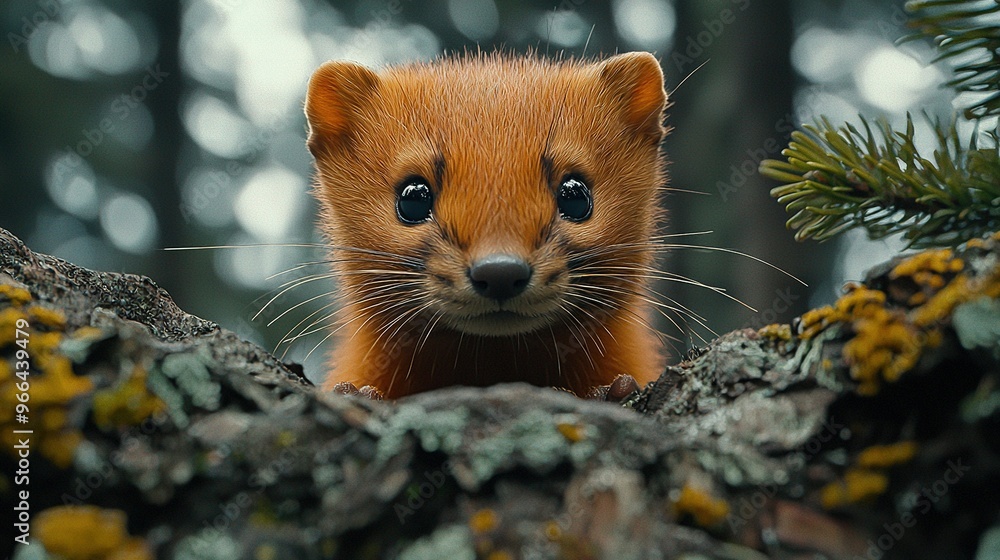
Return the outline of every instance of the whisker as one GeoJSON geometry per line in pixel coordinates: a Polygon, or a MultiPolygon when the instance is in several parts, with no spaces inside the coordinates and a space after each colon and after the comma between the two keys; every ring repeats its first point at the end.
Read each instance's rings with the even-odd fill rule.
{"type": "Polygon", "coordinates": [[[688,313],[683,308],[679,309],[665,304],[643,294],[629,289],[590,285],[576,286],[570,296],[585,299],[610,310],[624,309],[628,312],[628,316],[624,318],[631,323],[648,330],[659,338],[666,338],[681,342],[660,332],[647,323],[646,318],[626,307],[613,305],[613,303],[590,297],[580,293],[581,289],[589,289],[609,291],[614,295],[625,295],[635,297],[654,307],[654,311],[666,318],[680,333],[686,331],[677,322],[660,308],[675,312],[682,317],[688,316],[703,327],[711,331],[700,319],[695,313],[688,313]]]}
{"type": "MultiPolygon", "coordinates": [[[[562,356],[560,355],[560,351],[558,342],[555,336],[555,332],[550,324],[549,329],[552,339],[553,344],[553,348],[555,352],[556,361],[557,365],[557,376],[560,380],[562,377],[562,356]]],[[[548,370],[546,367],[546,386],[550,385],[548,377],[548,370]]]]}
{"type": "Polygon", "coordinates": [[[434,312],[430,320],[425,324],[417,343],[416,348],[412,354],[408,368],[404,378],[408,380],[414,364],[416,356],[420,353],[430,336],[434,328],[443,315],[442,311],[439,310],[434,312]]]}
{"type": "MultiPolygon", "coordinates": [[[[635,297],[651,306],[653,311],[662,316],[680,332],[687,331],[675,319],[665,312],[669,310],[682,318],[687,317],[717,337],[717,333],[708,326],[703,318],[683,306],[675,307],[666,304],[644,294],[628,288],[600,286],[589,284],[575,285],[573,295],[577,297],[584,297],[580,290],[599,290],[609,292],[613,295],[623,295],[635,297]]],[[[634,318],[630,321],[647,329],[659,337],[664,337],[679,343],[681,341],[659,332],[647,323],[645,318],[629,309],[629,314],[634,318]]],[[[627,310],[627,307],[620,306],[595,298],[587,298],[592,302],[612,310],[623,308],[627,310]]],[[[706,341],[698,332],[692,331],[701,340],[706,341]]],[[[674,301],[667,297],[668,301],[674,301]]]]}
{"type": "Polygon", "coordinates": [[[270,281],[280,276],[287,274],[313,266],[325,265],[329,262],[325,260],[321,260],[317,261],[309,261],[300,263],[290,268],[273,274],[266,277],[264,281],[270,281]]]}
{"type": "Polygon", "coordinates": [[[256,321],[259,316],[271,305],[285,294],[292,290],[305,284],[320,280],[332,278],[336,274],[331,273],[320,275],[312,275],[282,284],[283,288],[262,306],[260,310],[255,313],[250,321],[256,321]]]}
{"type": "Polygon", "coordinates": [[[327,314],[311,323],[293,336],[289,336],[292,332],[297,330],[304,323],[318,314],[332,307],[336,307],[336,301],[333,301],[315,310],[286,332],[286,333],[278,343],[278,347],[282,344],[290,344],[298,339],[318,331],[312,328],[326,320],[333,318],[336,314],[336,311],[327,314]]]}
{"type": "Polygon", "coordinates": [[[302,301],[290,307],[269,321],[266,325],[268,327],[272,326],[274,323],[290,312],[317,299],[329,296],[329,293],[322,293],[302,301]]]}
{"type": "MultiPolygon", "coordinates": [[[[615,267],[603,266],[599,268],[615,270],[620,269],[634,276],[680,283],[707,289],[716,293],[754,312],[758,312],[755,308],[726,292],[725,289],[713,286],[685,277],[673,273],[665,272],[635,274],[635,268],[625,267],[615,267]]],[[[582,277],[586,276],[597,277],[622,278],[622,275],[606,273],[600,273],[586,272],[580,273],[578,268],[577,276],[582,277]]]]}
{"type": "MultiPolygon", "coordinates": [[[[359,313],[363,314],[380,305],[380,300],[391,299],[399,295],[398,291],[401,286],[400,284],[394,284],[376,291],[376,293],[370,294],[357,302],[368,304],[358,309],[359,313]]],[[[313,321],[296,335],[291,337],[285,336],[279,344],[283,342],[290,343],[295,340],[322,330],[325,326],[319,324],[335,315],[332,313],[313,321]]],[[[362,328],[377,315],[404,305],[406,303],[398,303],[369,316],[358,329],[362,328]]],[[[296,329],[303,323],[324,309],[334,306],[337,302],[333,302],[315,311],[301,321],[294,327],[289,330],[289,334],[296,329]]],[[[348,321],[336,329],[337,332],[352,321],[348,321]]]]}
{"type": "MultiPolygon", "coordinates": [[[[680,244],[661,244],[661,247],[668,249],[673,249],[677,248],[715,251],[738,255],[749,259],[771,268],[798,282],[804,286],[808,286],[808,284],[790,273],[777,266],[755,256],[739,251],[732,249],[717,247],[680,244]]],[[[661,238],[655,235],[652,239],[656,240],[661,238]]]]}
{"type": "Polygon", "coordinates": [[[275,247],[292,248],[321,248],[325,245],[316,243],[260,243],[258,244],[228,245],[196,246],[180,247],[167,247],[160,249],[164,251],[180,251],[203,250],[236,249],[243,248],[271,248],[275,247]]]}
{"type": "MultiPolygon", "coordinates": [[[[588,349],[589,347],[586,340],[585,332],[585,328],[577,317],[569,310],[563,307],[564,302],[560,302],[560,306],[564,312],[562,321],[572,336],[576,339],[588,360],[589,364],[594,368],[594,363],[588,349]],[[576,323],[566,322],[565,317],[576,323]]],[[[578,374],[575,370],[573,373],[578,374]]]]}
{"type": "MultiPolygon", "coordinates": [[[[612,333],[603,322],[598,320],[594,315],[585,308],[574,302],[567,299],[564,303],[584,314],[595,323],[605,330],[617,344],[612,333]]],[[[600,355],[603,356],[606,354],[606,348],[600,338],[587,330],[585,325],[582,320],[578,320],[581,329],[594,343],[600,355]]]]}
{"type": "MultiPolygon", "coordinates": [[[[395,331],[390,335],[389,339],[396,340],[391,350],[396,348],[401,342],[397,337],[397,334],[410,319],[406,319],[398,325],[395,331]]],[[[412,318],[417,316],[431,306],[432,302],[426,302],[423,306],[411,309],[412,313],[409,313],[409,317],[412,318]]],[[[387,392],[391,393],[392,388],[399,372],[398,365],[392,374],[387,392]]],[[[376,346],[382,335],[380,334],[373,346],[376,346]]],[[[406,312],[400,317],[408,316],[406,312]]],[[[409,370],[404,378],[408,378],[409,370]]]]}

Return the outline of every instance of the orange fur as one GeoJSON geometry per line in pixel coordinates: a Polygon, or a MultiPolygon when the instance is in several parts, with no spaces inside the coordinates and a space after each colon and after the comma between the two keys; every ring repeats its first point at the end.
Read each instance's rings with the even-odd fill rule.
{"type": "Polygon", "coordinates": [[[662,367],[659,341],[647,322],[647,282],[641,270],[655,262],[650,242],[659,221],[658,190],[665,181],[659,143],[665,133],[662,122],[666,100],[659,65],[649,53],[628,53],[597,62],[551,61],[532,56],[472,55],[385,69],[377,73],[349,62],[327,62],[312,77],[305,106],[310,128],[309,146],[316,160],[321,227],[329,240],[342,302],[337,343],[326,387],[344,381],[375,386],[391,398],[454,384],[481,386],[510,381],[566,387],[580,395],[627,372],[643,383],[655,378],[662,367]],[[469,278],[471,262],[499,253],[518,256],[531,266],[531,280],[524,292],[501,303],[476,294],[469,278]],[[434,192],[432,218],[426,222],[407,226],[396,217],[396,199],[400,183],[413,175],[425,178],[434,192]],[[560,218],[555,192],[567,173],[585,177],[593,193],[593,214],[586,221],[572,222],[560,218]]]}

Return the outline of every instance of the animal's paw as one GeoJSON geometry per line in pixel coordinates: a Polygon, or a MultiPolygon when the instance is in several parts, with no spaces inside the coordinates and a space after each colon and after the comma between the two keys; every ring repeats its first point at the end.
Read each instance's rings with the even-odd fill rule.
{"type": "Polygon", "coordinates": [[[587,399],[598,400],[617,403],[620,402],[634,392],[640,389],[639,385],[633,376],[626,374],[620,374],[615,378],[611,384],[596,386],[591,389],[586,396],[587,399]]]}
{"type": "Polygon", "coordinates": [[[336,393],[347,395],[366,397],[376,401],[380,401],[384,399],[383,393],[378,389],[371,385],[366,385],[359,388],[353,383],[349,382],[340,382],[333,386],[332,390],[336,393]]]}

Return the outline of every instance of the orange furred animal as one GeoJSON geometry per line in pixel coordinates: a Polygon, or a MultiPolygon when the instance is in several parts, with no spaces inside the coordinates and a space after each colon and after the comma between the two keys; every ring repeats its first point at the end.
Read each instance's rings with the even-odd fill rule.
{"type": "Polygon", "coordinates": [[[333,61],[320,66],[310,81],[306,103],[310,150],[315,159],[322,228],[328,239],[341,302],[328,389],[341,382],[373,386],[391,398],[450,385],[482,386],[513,381],[567,388],[580,395],[625,373],[644,383],[657,377],[662,367],[659,337],[650,325],[648,280],[655,255],[654,236],[660,216],[658,194],[665,180],[659,144],[666,131],[662,123],[666,100],[661,69],[650,53],[627,53],[599,61],[551,61],[532,55],[474,54],[374,71],[351,62],[333,61]]]}

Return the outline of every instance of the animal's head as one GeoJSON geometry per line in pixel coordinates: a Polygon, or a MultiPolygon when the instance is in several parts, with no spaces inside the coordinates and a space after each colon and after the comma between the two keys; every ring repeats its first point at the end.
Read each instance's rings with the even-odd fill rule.
{"type": "Polygon", "coordinates": [[[351,62],[326,62],[311,78],[306,104],[309,127],[308,146],[316,160],[323,227],[331,242],[344,293],[359,314],[382,325],[419,317],[470,335],[509,336],[599,317],[643,296],[653,253],[650,240],[657,220],[658,190],[664,181],[659,144],[665,132],[662,122],[666,99],[660,66],[649,53],[628,53],[593,63],[545,61],[534,57],[473,56],[374,71],[351,62]]]}

